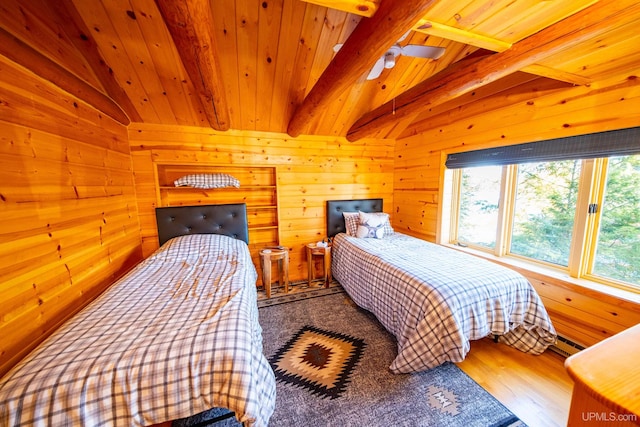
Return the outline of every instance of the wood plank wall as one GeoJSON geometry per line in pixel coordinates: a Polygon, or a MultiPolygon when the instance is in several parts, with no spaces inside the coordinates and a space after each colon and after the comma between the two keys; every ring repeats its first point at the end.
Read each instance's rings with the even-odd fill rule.
{"type": "Polygon", "coordinates": [[[137,209],[126,128],[85,103],[0,56],[0,210],[2,217],[0,224],[0,376],[63,322],[94,298],[142,257],[137,209]]]}
{"type": "Polygon", "coordinates": [[[231,131],[221,133],[204,128],[156,125],[135,123],[129,126],[129,135],[140,215],[144,255],[148,256],[158,245],[154,210],[157,203],[154,163],[199,163],[223,166],[275,166],[277,170],[277,183],[280,243],[290,250],[290,281],[306,280],[307,268],[304,244],[316,242],[326,237],[325,200],[378,197],[383,197],[387,213],[393,207],[393,160],[394,142],[387,140],[364,140],[353,143],[341,138],[306,136],[292,138],[285,134],[231,131]]]}
{"type": "MultiPolygon", "coordinates": [[[[633,76],[625,80],[612,80],[594,87],[583,86],[567,88],[543,79],[535,79],[523,85],[511,88],[493,86],[483,93],[477,92],[464,97],[455,108],[444,106],[435,109],[396,141],[396,157],[394,179],[394,227],[399,231],[432,241],[436,240],[441,183],[446,153],[452,151],[471,150],[637,126],[640,121],[640,81],[633,76]]],[[[579,343],[590,345],[640,322],[640,307],[637,296],[628,300],[577,285],[572,281],[547,276],[522,269],[541,295],[558,331],[579,343]]],[[[447,213],[442,213],[445,221],[447,213]]]]}

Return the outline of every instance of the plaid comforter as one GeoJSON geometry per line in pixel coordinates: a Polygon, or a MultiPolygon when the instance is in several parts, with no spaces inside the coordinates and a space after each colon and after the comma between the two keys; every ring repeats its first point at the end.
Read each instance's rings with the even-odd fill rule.
{"type": "Polygon", "coordinates": [[[397,338],[398,355],[389,368],[394,373],[405,373],[427,370],[448,361],[458,362],[464,359],[470,348],[470,341],[493,335],[499,335],[502,342],[528,353],[539,354],[556,341],[556,332],[538,295],[526,278],[512,270],[468,254],[398,233],[383,239],[358,239],[341,233],[334,238],[332,265],[333,274],[358,305],[374,314],[388,331],[397,338]]]}
{"type": "Polygon", "coordinates": [[[275,380],[273,372],[262,352],[262,331],[259,325],[256,298],[256,271],[245,243],[225,236],[193,235],[173,239],[140,264],[62,327],[0,380],[0,425],[72,426],[147,425],[185,417],[216,407],[228,408],[236,413],[237,418],[249,426],[266,426],[275,406],[275,380]]]}

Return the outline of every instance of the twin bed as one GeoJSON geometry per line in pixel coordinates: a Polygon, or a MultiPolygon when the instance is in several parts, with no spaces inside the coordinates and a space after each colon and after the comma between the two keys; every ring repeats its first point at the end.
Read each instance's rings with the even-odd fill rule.
{"type": "Polygon", "coordinates": [[[266,426],[275,406],[275,380],[273,372],[262,352],[262,331],[258,322],[256,282],[257,276],[247,245],[248,235],[245,204],[156,209],[161,248],[137,266],[51,336],[0,380],[0,425],[72,426],[149,425],[181,419],[217,407],[224,413],[231,411],[246,426],[266,426]]]}
{"type": "Polygon", "coordinates": [[[526,278],[512,270],[468,254],[388,230],[376,237],[363,238],[348,235],[344,213],[382,212],[382,199],[328,201],[327,206],[327,234],[333,238],[332,259],[332,274],[358,305],[374,314],[383,326],[397,338],[398,354],[390,366],[391,372],[404,373],[427,370],[448,361],[457,362],[462,361],[470,349],[470,341],[490,336],[527,353],[538,354],[556,342],[556,333],[538,295],[526,278]]]}
{"type": "MultiPolygon", "coordinates": [[[[256,285],[257,274],[249,253],[246,205],[240,204],[164,208],[156,209],[160,248],[59,329],[0,380],[0,425],[151,425],[181,419],[215,408],[232,415],[246,426],[266,426],[275,406],[275,377],[262,351],[262,331],[258,321],[256,285]]],[[[333,275],[359,306],[372,312],[398,340],[398,354],[389,369],[397,374],[430,369],[447,361],[461,362],[469,350],[469,340],[493,336],[523,351],[538,354],[556,341],[555,331],[538,296],[527,280],[516,272],[466,254],[394,232],[389,223],[367,223],[368,229],[350,230],[359,237],[346,235],[345,211],[353,221],[358,212],[382,212],[382,199],[327,201],[327,233],[333,240],[333,275]]]]}

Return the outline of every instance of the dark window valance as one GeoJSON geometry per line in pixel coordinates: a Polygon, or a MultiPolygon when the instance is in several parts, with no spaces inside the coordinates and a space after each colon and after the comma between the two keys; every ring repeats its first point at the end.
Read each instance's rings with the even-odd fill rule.
{"type": "Polygon", "coordinates": [[[461,168],[478,166],[503,165],[532,162],[540,162],[581,159],[629,155],[640,153],[640,127],[569,137],[488,149],[449,154],[445,164],[447,168],[461,168]]]}

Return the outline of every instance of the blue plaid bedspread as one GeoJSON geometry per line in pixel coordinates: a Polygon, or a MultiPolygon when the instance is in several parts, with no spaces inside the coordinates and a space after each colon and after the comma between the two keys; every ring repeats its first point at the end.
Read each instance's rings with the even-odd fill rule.
{"type": "Polygon", "coordinates": [[[258,322],[256,274],[247,245],[242,241],[223,236],[209,235],[193,235],[174,238],[140,264],[51,336],[0,380],[0,425],[69,426],[141,426],[187,417],[214,407],[229,408],[246,426],[266,426],[275,406],[275,380],[273,372],[262,352],[262,330],[258,322]]]}
{"type": "Polygon", "coordinates": [[[351,237],[341,232],[334,239],[332,254],[332,270],[335,277],[358,305],[374,314],[385,328],[397,338],[398,354],[390,366],[391,372],[402,373],[428,370],[447,361],[458,362],[464,359],[470,348],[470,341],[494,335],[499,335],[501,341],[524,352],[539,354],[556,341],[556,332],[538,294],[525,277],[513,270],[474,256],[399,233],[380,239],[351,237]]]}

